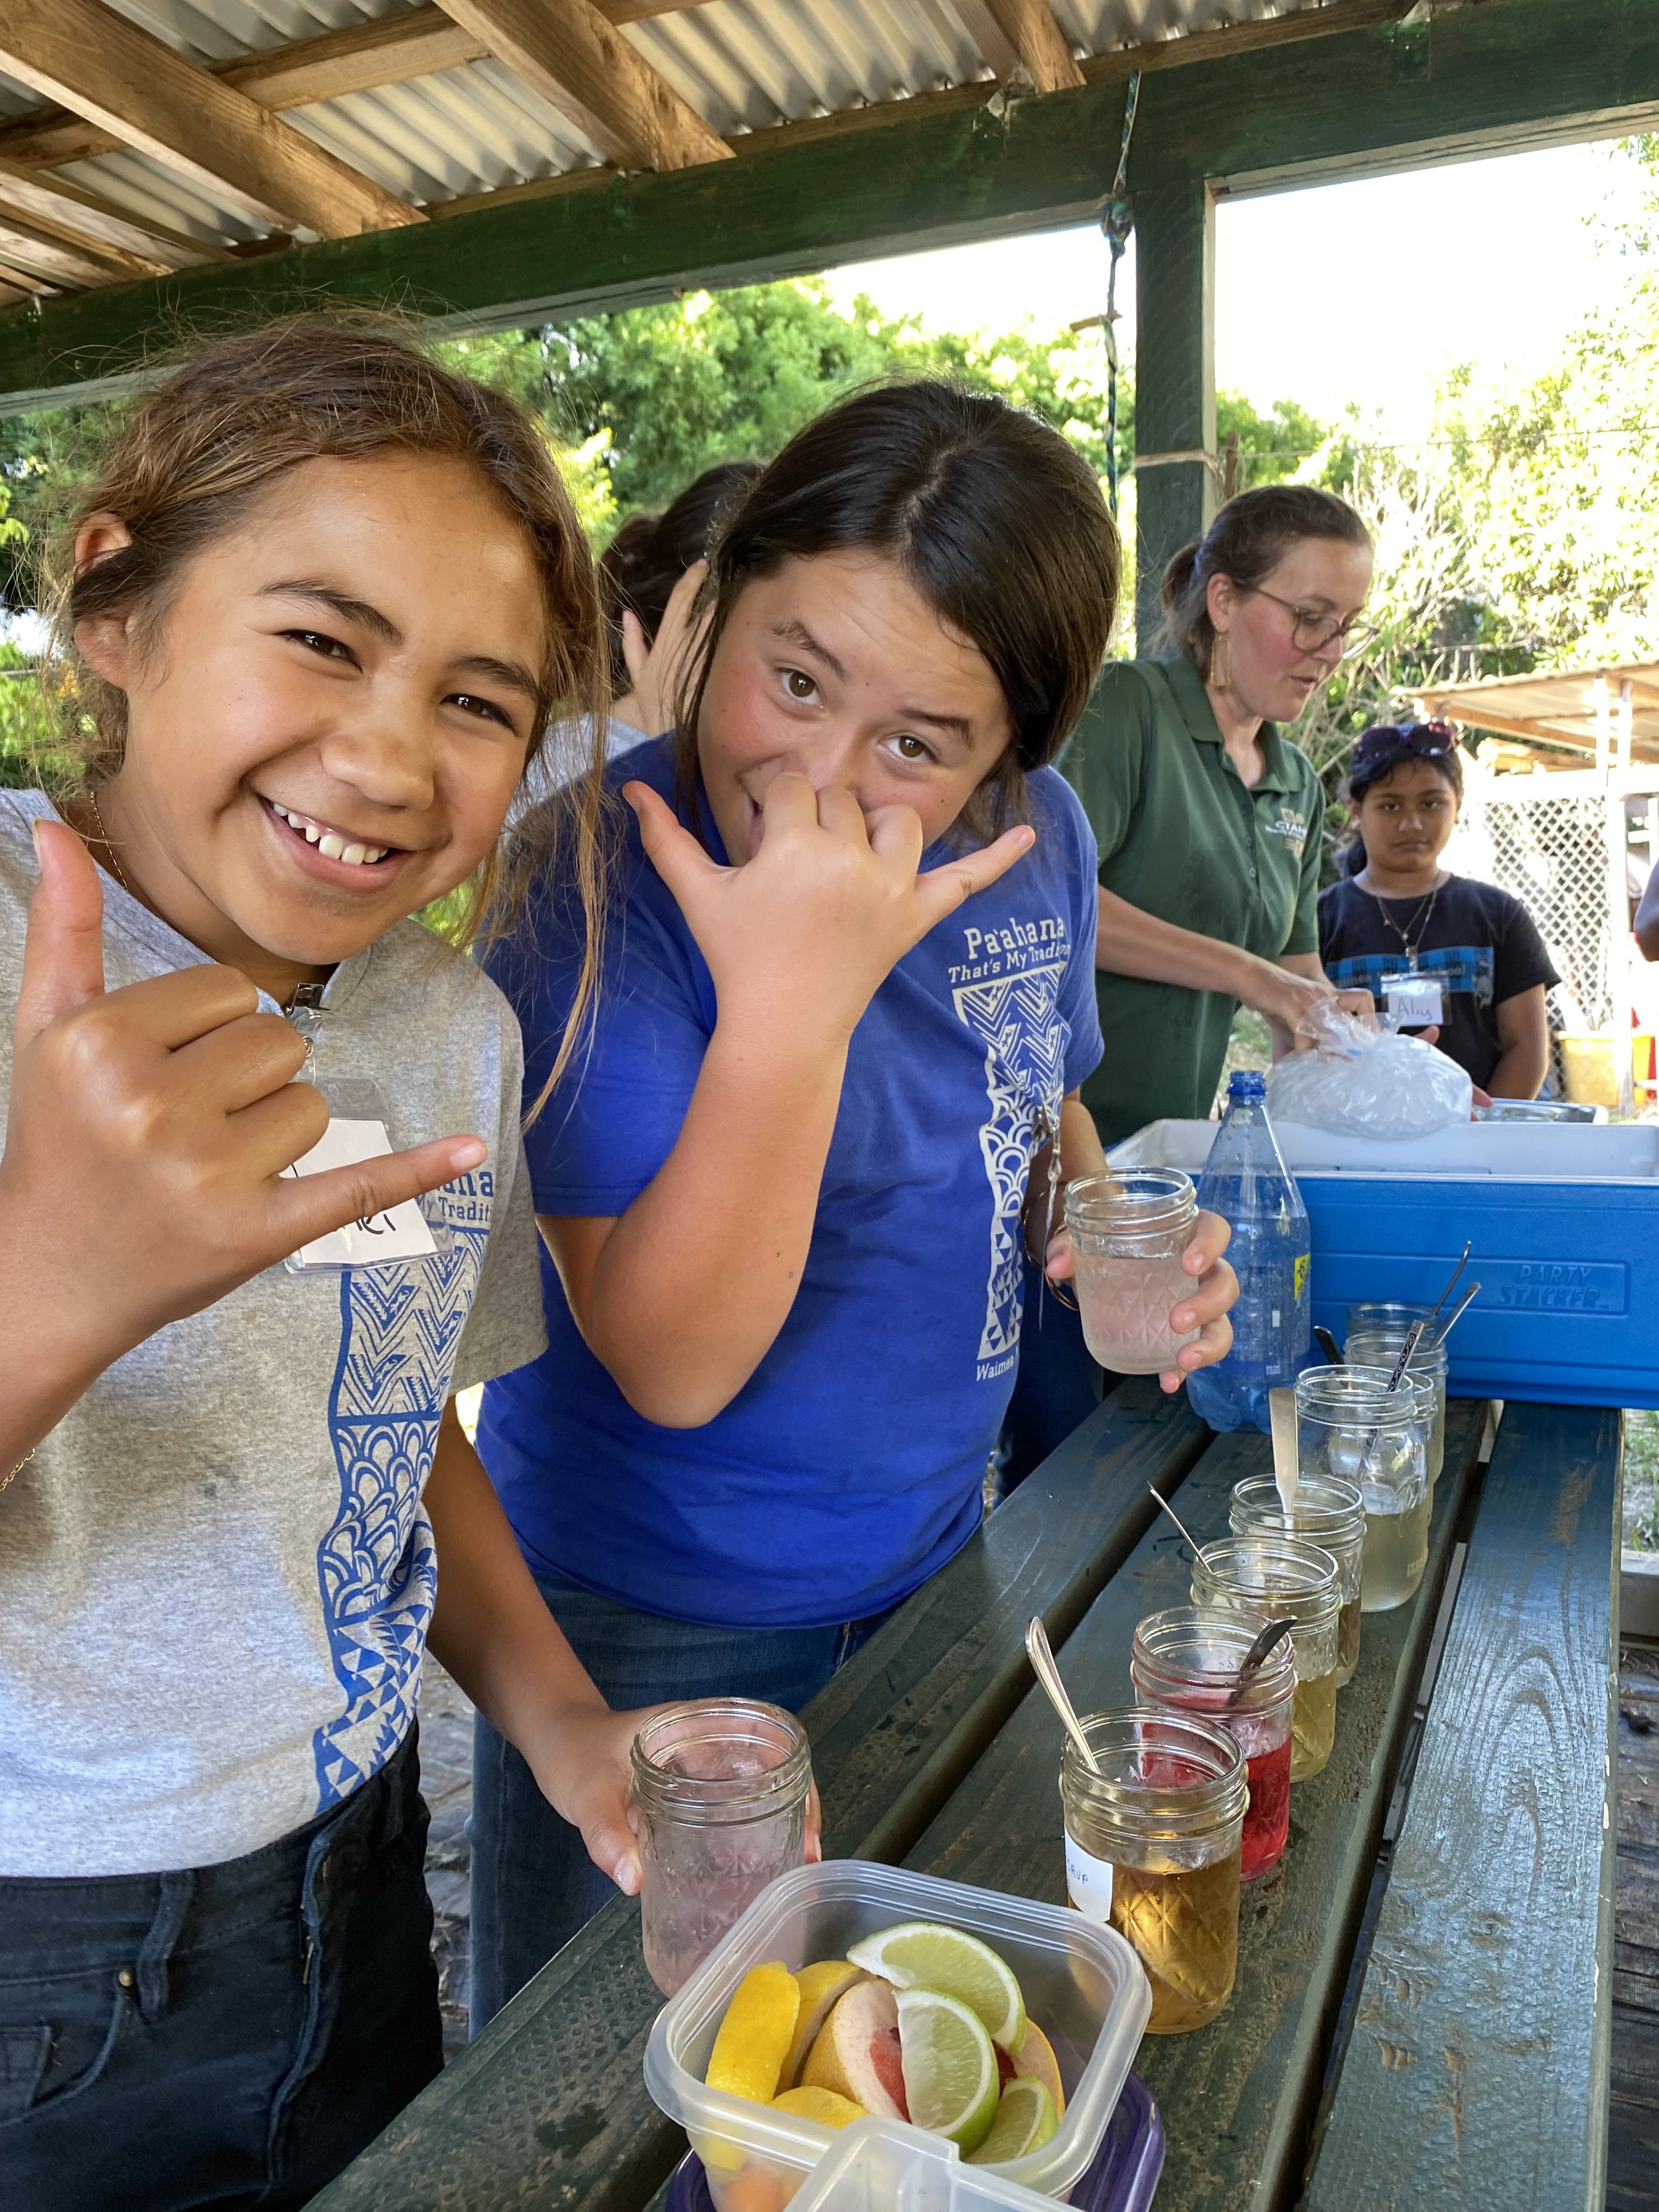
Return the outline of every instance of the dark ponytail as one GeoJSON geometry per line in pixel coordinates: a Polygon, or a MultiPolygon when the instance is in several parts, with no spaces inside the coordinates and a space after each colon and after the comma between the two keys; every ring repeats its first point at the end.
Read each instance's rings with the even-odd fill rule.
{"type": "Polygon", "coordinates": [[[1371,548],[1369,529],[1354,509],[1334,495],[1311,486],[1273,484],[1243,491],[1222,507],[1200,542],[1184,546],[1167,562],[1159,590],[1164,615],[1156,642],[1164,650],[1181,653],[1206,680],[1216,635],[1208,612],[1208,586],[1212,576],[1224,575],[1241,591],[1256,590],[1296,544],[1312,538],[1371,548]]]}
{"type": "Polygon", "coordinates": [[[622,616],[629,610],[639,618],[647,642],[654,641],[672,592],[688,568],[709,556],[724,521],[763,471],[759,461],[744,460],[718,464],[706,471],[680,493],[665,511],[635,513],[620,526],[599,563],[599,581],[609,635],[612,691],[617,696],[628,692],[631,681],[623,648],[622,616]]]}

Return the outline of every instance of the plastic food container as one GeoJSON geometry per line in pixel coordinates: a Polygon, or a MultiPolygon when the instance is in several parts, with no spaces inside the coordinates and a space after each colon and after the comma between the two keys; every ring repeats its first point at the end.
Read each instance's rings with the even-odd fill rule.
{"type": "MultiPolygon", "coordinates": [[[[966,2208],[1052,2207],[1054,2201],[957,2159],[953,2148],[901,2123],[871,2118],[846,2131],[793,2201],[795,2212],[966,2212],[966,2208]],[[842,2148],[854,2137],[860,2143],[879,2140],[914,2156],[879,2161],[872,2154],[842,2148]]],[[[1078,2212],[1149,2212],[1164,2162],[1165,2135],[1159,2109],[1139,2076],[1129,2074],[1099,2151],[1066,2200],[1078,2212]]],[[[704,2168],[694,2154],[689,2154],[670,2180],[665,2212],[714,2212],[704,2168]]]]}
{"type": "MultiPolygon", "coordinates": [[[[1031,2212],[1054,2202],[959,2160],[954,2147],[896,2121],[869,2118],[847,2130],[795,2197],[795,2212],[1031,2212]]],[[[1158,2106],[1138,2075],[1127,2078],[1100,2150],[1067,2201],[1079,2212],[1149,2212],[1164,2160],[1164,2132],[1158,2106]]],[[[670,2181],[665,2212],[714,2212],[706,2175],[696,2154],[689,2154],[670,2181]]]]}
{"type": "Polygon", "coordinates": [[[927,1919],[969,1929],[997,1949],[1019,1979],[1029,2011],[1054,2044],[1067,2105],[1057,2133],[1036,2152],[1005,2166],[969,2168],[1051,2198],[1065,2196],[1085,2174],[1103,2143],[1151,2008],[1151,1992],[1136,1954],[1121,1936],[1069,1910],[860,1861],[830,1861],[788,1871],[769,1885],[655,2021],[643,2063],[646,2086],[660,2109],[685,2128],[706,2167],[714,2212],[776,2212],[793,2201],[805,2179],[847,2136],[708,2087],[703,2079],[717,2030],[736,1985],[753,1966],[776,1960],[794,1969],[817,1960],[838,1958],[862,1938],[902,1920],[927,1919]]]}

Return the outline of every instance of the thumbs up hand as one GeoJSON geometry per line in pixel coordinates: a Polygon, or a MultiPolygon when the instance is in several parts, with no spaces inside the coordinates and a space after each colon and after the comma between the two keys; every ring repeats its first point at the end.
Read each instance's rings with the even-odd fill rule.
{"type": "Polygon", "coordinates": [[[304,1062],[304,1042],[282,1017],[258,1012],[255,987],[235,969],[207,963],[106,992],[101,946],[102,891],[96,868],[78,838],[64,825],[43,822],[35,830],[41,877],[31,908],[15,1022],[11,1101],[0,1170],[0,1219],[9,1274],[24,1263],[38,1298],[74,1336],[81,1385],[166,1323],[200,1310],[313,1238],[434,1188],[481,1162],[488,1148],[474,1136],[457,1137],[297,1180],[281,1172],[319,1141],[329,1110],[315,1088],[293,1081],[304,1062]]]}

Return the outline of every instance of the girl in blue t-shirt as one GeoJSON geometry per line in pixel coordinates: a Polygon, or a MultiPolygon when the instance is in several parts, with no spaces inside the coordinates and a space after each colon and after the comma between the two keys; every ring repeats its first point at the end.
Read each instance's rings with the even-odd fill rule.
{"type": "MultiPolygon", "coordinates": [[[[1096,1063],[1094,843],[1076,799],[1051,768],[1104,656],[1117,589],[1117,542],[1092,474],[1057,434],[997,401],[925,382],[854,397],[799,434],[760,477],[725,531],[711,565],[708,632],[679,733],[635,749],[611,775],[635,812],[608,928],[605,983],[568,1078],[547,1084],[580,956],[575,902],[556,877],[491,963],[525,1024],[532,1189],[544,1237],[549,1352],[486,1392],[479,1446],[550,1608],[613,1701],[733,1690],[799,1708],[873,1623],[946,1561],[971,1533],[1018,1358],[1023,1259],[1048,1237],[1052,1146],[1059,1182],[1102,1164],[1079,1086],[1096,1063]]],[[[475,1774],[474,2025],[508,1997],[606,1894],[508,1747],[482,1723],[475,1774]]],[[[1174,1321],[1204,1332],[1181,1356],[1182,1374],[1224,1353],[1233,1285],[1221,1224],[1206,1218],[1186,1255],[1194,1282],[1174,1321]]]]}

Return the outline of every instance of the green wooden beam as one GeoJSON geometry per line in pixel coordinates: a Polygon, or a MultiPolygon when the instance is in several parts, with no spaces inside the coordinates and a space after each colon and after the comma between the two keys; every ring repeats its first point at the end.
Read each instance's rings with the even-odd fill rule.
{"type": "MultiPolygon", "coordinates": [[[[674,175],[595,176],[549,193],[405,229],[329,242],[163,280],[81,294],[0,315],[0,410],[108,388],[130,378],[183,329],[214,329],[264,313],[336,301],[391,302],[450,327],[496,327],[664,297],[679,286],[734,284],[808,270],[842,260],[1024,232],[1089,219],[1110,185],[1122,107],[1122,82],[1098,80],[1077,90],[1013,102],[1003,114],[921,100],[880,127],[779,131],[777,147],[674,175]]],[[[1151,72],[1145,80],[1130,182],[1136,191],[1207,176],[1239,190],[1626,130],[1659,118],[1659,9],[1651,0],[1487,0],[1429,20],[1335,34],[1151,72]]]]}
{"type": "Polygon", "coordinates": [[[1136,385],[1137,646],[1144,653],[1158,629],[1163,568],[1175,551],[1202,536],[1216,505],[1213,477],[1206,461],[1159,459],[1180,453],[1213,453],[1216,444],[1214,359],[1214,198],[1204,180],[1187,176],[1136,192],[1136,385]]]}

